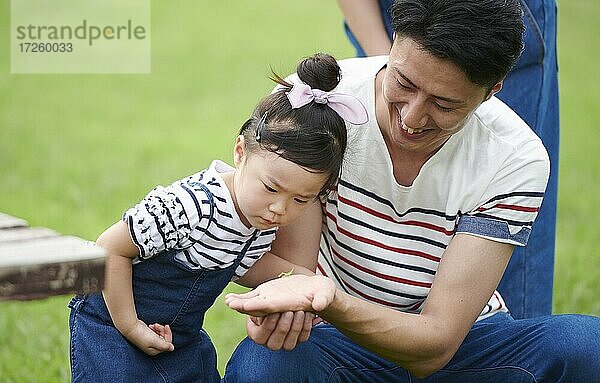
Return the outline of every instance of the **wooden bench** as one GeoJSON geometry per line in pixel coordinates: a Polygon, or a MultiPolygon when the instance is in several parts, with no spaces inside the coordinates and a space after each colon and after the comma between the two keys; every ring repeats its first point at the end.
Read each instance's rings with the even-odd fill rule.
{"type": "Polygon", "coordinates": [[[74,236],[64,236],[50,229],[39,227],[30,228],[24,220],[0,213],[0,300],[23,300],[38,299],[56,295],[79,293],[87,293],[100,291],[104,278],[104,267],[105,261],[104,250],[98,247],[93,243],[74,236]]]}

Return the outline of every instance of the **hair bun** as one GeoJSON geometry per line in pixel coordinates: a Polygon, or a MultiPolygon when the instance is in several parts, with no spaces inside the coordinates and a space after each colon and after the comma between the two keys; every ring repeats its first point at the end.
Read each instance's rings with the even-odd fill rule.
{"type": "Polygon", "coordinates": [[[322,53],[317,53],[302,60],[297,67],[296,71],[301,81],[313,88],[319,89],[325,91],[331,91],[338,85],[341,78],[341,70],[335,58],[328,54],[322,53]]]}

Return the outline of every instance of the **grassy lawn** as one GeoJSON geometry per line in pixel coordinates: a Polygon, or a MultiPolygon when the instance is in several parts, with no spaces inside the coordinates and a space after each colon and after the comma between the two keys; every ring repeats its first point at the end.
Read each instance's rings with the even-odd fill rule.
{"type": "Polygon", "coordinates": [[[600,122],[600,97],[597,90],[600,85],[600,79],[595,72],[595,64],[600,57],[597,50],[588,47],[600,47],[600,29],[596,21],[600,15],[600,2],[593,0],[559,0],[558,36],[561,115],[561,139],[559,179],[559,205],[557,227],[557,245],[555,271],[554,311],[558,313],[569,312],[581,312],[600,315],[600,288],[596,280],[600,266],[600,249],[597,242],[600,238],[598,219],[600,212],[600,200],[598,192],[600,185],[600,156],[598,150],[600,146],[600,136],[598,129],[600,122]]]}
{"type": "MultiPolygon", "coordinates": [[[[354,54],[344,35],[336,2],[311,0],[301,2],[239,1],[217,2],[152,2],[152,75],[10,75],[9,38],[9,2],[2,2],[0,9],[0,91],[0,211],[27,219],[31,226],[43,226],[92,240],[156,184],[165,184],[206,167],[214,157],[230,161],[233,138],[259,98],[270,91],[269,67],[283,74],[293,71],[295,63],[302,57],[318,51],[326,51],[341,59],[354,54]]],[[[600,122],[597,69],[593,67],[600,59],[595,48],[600,46],[600,27],[593,23],[600,17],[600,3],[595,0],[559,0],[559,49],[561,92],[561,148],[559,214],[554,305],[554,312],[575,312],[600,315],[600,288],[594,281],[600,268],[600,253],[596,242],[600,237],[598,187],[600,135],[596,129],[600,122]]],[[[69,380],[67,295],[28,303],[0,303],[0,375],[2,382],[63,382],[69,380]]],[[[207,317],[206,326],[219,352],[219,367],[221,371],[238,341],[244,336],[244,318],[227,310],[219,300],[207,317]]]]}

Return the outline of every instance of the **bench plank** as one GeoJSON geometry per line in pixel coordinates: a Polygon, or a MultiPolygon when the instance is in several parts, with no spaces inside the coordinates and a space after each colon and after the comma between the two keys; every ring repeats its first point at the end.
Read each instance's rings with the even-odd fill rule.
{"type": "Polygon", "coordinates": [[[84,294],[101,291],[102,287],[104,270],[104,259],[86,262],[69,262],[49,264],[43,264],[0,271],[0,301],[11,300],[28,300],[46,298],[51,296],[67,294],[84,294]]]}
{"type": "Polygon", "coordinates": [[[8,268],[31,265],[66,262],[81,261],[99,258],[103,258],[104,251],[92,242],[86,241],[76,237],[70,236],[53,236],[55,237],[37,238],[26,241],[0,242],[0,270],[8,268]]]}
{"type": "Polygon", "coordinates": [[[61,294],[86,293],[101,291],[104,277],[105,259],[104,250],[93,243],[74,236],[63,236],[50,229],[42,228],[28,228],[26,221],[0,213],[0,301],[9,300],[23,300],[38,299],[61,294]]]}
{"type": "Polygon", "coordinates": [[[17,227],[27,227],[28,225],[27,221],[26,221],[22,219],[10,216],[3,213],[0,213],[0,229],[3,229],[17,227]]]}
{"type": "Polygon", "coordinates": [[[0,230],[0,243],[18,241],[25,241],[35,239],[50,237],[59,235],[58,233],[50,229],[41,227],[30,228],[28,227],[12,227],[4,230],[0,230]]]}

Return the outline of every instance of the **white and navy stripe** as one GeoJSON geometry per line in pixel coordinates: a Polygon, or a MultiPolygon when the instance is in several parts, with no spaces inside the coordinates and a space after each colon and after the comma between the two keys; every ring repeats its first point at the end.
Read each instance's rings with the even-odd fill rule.
{"type": "Polygon", "coordinates": [[[255,229],[246,227],[241,221],[236,211],[230,194],[219,174],[234,169],[220,161],[214,161],[208,169],[176,182],[166,188],[159,186],[154,189],[138,204],[126,212],[123,218],[128,224],[132,240],[140,250],[140,258],[146,259],[172,249],[178,250],[176,258],[192,269],[202,268],[212,270],[225,268],[233,264],[247,244],[252,241],[235,272],[235,277],[241,277],[263,254],[269,250],[277,229],[263,230],[254,238],[255,229]]]}

